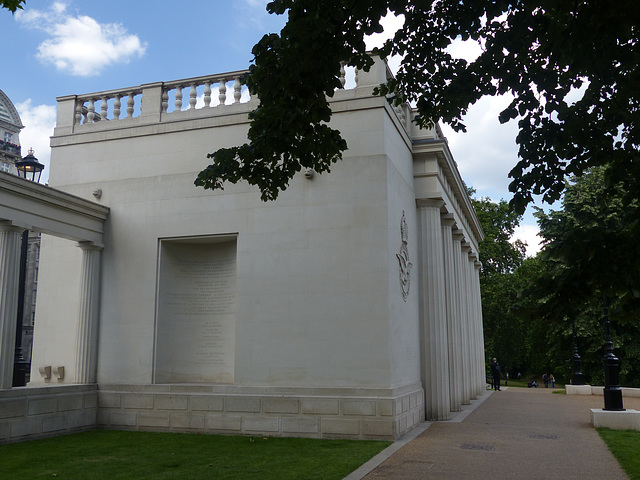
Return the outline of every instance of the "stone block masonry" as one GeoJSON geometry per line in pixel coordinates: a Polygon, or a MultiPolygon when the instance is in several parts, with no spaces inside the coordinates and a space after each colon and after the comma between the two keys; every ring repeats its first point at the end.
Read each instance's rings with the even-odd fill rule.
{"type": "Polygon", "coordinates": [[[424,420],[424,392],[417,384],[397,391],[385,389],[271,389],[247,387],[176,385],[100,385],[98,393],[100,410],[97,421],[97,428],[224,434],[329,438],[378,439],[394,440],[424,420]]]}
{"type": "Polygon", "coordinates": [[[256,387],[241,387],[190,385],[149,385],[143,386],[121,385],[62,385],[46,387],[30,387],[0,391],[0,443],[9,443],[68,434],[97,428],[148,431],[190,432],[195,433],[326,438],[377,439],[395,440],[424,420],[424,392],[418,384],[395,390],[383,389],[267,389],[256,387]]]}
{"type": "Polygon", "coordinates": [[[98,405],[98,390],[96,385],[69,385],[61,386],[28,388],[18,388],[10,390],[4,390],[0,392],[0,443],[9,443],[59,435],[94,429],[96,424],[98,405]]]}

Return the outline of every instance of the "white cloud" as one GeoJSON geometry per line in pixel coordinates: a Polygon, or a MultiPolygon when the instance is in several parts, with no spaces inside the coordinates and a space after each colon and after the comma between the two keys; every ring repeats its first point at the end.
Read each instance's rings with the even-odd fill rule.
{"type": "Polygon", "coordinates": [[[467,128],[467,133],[458,133],[446,125],[442,125],[443,131],[448,140],[450,148],[457,162],[461,174],[469,186],[473,186],[477,190],[479,195],[489,197],[495,201],[502,199],[509,199],[511,195],[508,190],[509,179],[508,174],[517,161],[517,145],[515,141],[517,134],[517,123],[512,121],[506,124],[499,124],[498,115],[511,101],[510,96],[484,97],[469,109],[463,120],[467,128]]]}
{"type": "Polygon", "coordinates": [[[459,37],[453,41],[449,47],[448,50],[452,57],[457,58],[464,59],[468,62],[472,62],[478,58],[482,52],[481,45],[477,42],[473,40],[462,41],[459,37]]]}
{"type": "Polygon", "coordinates": [[[526,251],[527,256],[535,256],[541,249],[540,243],[542,239],[538,236],[539,230],[538,225],[526,224],[522,224],[516,228],[512,240],[519,239],[527,244],[526,251]]]}
{"type": "Polygon", "coordinates": [[[121,24],[115,23],[101,24],[93,18],[81,15],[73,16],[67,12],[66,3],[55,1],[47,11],[27,10],[15,15],[19,22],[30,28],[44,30],[50,37],[39,44],[37,56],[43,63],[53,64],[58,70],[79,76],[97,75],[107,66],[122,62],[127,63],[132,59],[143,55],[147,46],[135,35],[129,34],[121,24]]]}
{"type": "Polygon", "coordinates": [[[365,38],[366,48],[369,50],[382,47],[385,41],[393,37],[396,31],[403,27],[405,19],[403,15],[397,16],[390,12],[388,12],[386,16],[381,19],[380,22],[384,30],[383,32],[370,35],[365,38]]]}
{"type": "Polygon", "coordinates": [[[32,106],[32,101],[29,99],[21,103],[15,105],[22,122],[25,127],[20,133],[20,143],[22,147],[22,153],[25,157],[29,149],[33,148],[35,157],[45,166],[41,178],[41,183],[46,183],[49,177],[50,163],[50,141],[56,122],[56,107],[52,105],[44,105],[32,106]]]}

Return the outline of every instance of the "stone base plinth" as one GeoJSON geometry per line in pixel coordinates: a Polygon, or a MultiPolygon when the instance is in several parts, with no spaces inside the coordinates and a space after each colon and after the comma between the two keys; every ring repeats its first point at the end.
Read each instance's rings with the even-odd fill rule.
{"type": "Polygon", "coordinates": [[[640,431],[640,411],[629,409],[622,411],[609,411],[601,409],[591,409],[591,424],[595,427],[601,427],[619,430],[633,430],[640,431]]]}
{"type": "Polygon", "coordinates": [[[592,389],[591,385],[566,385],[566,395],[592,395],[592,389]]]}
{"type": "Polygon", "coordinates": [[[424,392],[419,385],[409,385],[399,389],[283,388],[172,384],[158,385],[99,385],[97,428],[223,434],[331,438],[376,439],[395,440],[424,420],[424,392]]]}

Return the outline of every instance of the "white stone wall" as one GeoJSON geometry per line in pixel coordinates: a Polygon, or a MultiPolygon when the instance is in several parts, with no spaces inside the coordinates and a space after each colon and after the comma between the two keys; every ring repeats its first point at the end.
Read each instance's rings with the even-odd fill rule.
{"type": "Polygon", "coordinates": [[[0,443],[7,443],[66,434],[95,428],[97,419],[98,399],[97,385],[78,385],[41,388],[25,388],[0,391],[0,443]]]}
{"type": "MultiPolygon", "coordinates": [[[[474,397],[479,383],[476,365],[482,341],[470,267],[477,255],[478,227],[446,143],[433,132],[406,130],[407,121],[382,99],[371,96],[371,87],[384,80],[380,62],[356,90],[335,92],[332,126],[340,130],[350,147],[331,173],[307,179],[300,172],[276,201],[263,203],[257,189],[242,183],[212,193],[192,185],[197,173],[207,165],[206,153],[245,141],[251,104],[238,104],[209,114],[200,110],[80,125],[64,119],[73,109],[71,96],[61,101],[52,152],[51,186],[84,198],[95,199],[110,209],[105,228],[101,258],[96,380],[100,388],[99,426],[119,428],[222,431],[220,424],[229,421],[230,431],[301,435],[395,438],[425,418],[442,419],[474,397]],[[171,337],[158,342],[158,291],[162,242],[211,241],[219,237],[235,239],[235,337],[233,370],[220,385],[155,384],[157,378],[185,378],[189,376],[156,376],[156,358],[171,358],[156,349],[171,348],[171,337]],[[412,265],[409,290],[403,293],[398,256],[401,249],[412,265]],[[306,409],[319,399],[331,408],[306,409]],[[445,241],[449,242],[451,261],[444,263],[445,241]],[[250,405],[249,411],[237,410],[235,404],[250,405]],[[200,410],[198,402],[205,402],[211,410],[200,410]],[[168,408],[167,399],[175,399],[176,407],[168,408]],[[451,233],[442,228],[446,216],[451,233]]],[[[83,253],[73,242],[43,237],[31,385],[85,382],[92,374],[89,360],[77,359],[81,304],[80,283],[83,253]],[[66,366],[63,379],[43,379],[38,374],[39,366],[66,366]]],[[[176,340],[174,358],[185,347],[176,340]]]]}

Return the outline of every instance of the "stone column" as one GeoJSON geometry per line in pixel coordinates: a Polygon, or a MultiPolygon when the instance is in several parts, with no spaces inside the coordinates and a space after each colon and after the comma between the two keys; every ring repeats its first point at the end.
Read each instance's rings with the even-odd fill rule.
{"type": "Polygon", "coordinates": [[[474,295],[475,291],[472,280],[474,273],[473,263],[475,262],[475,255],[471,252],[470,245],[465,266],[465,277],[467,296],[467,305],[468,313],[467,332],[469,344],[469,361],[468,365],[469,377],[469,389],[471,400],[476,399],[479,394],[476,387],[477,383],[476,370],[477,372],[477,336],[475,332],[475,304],[474,295]]]}
{"type": "Polygon", "coordinates": [[[440,208],[443,204],[441,200],[419,199],[417,203],[418,210],[420,263],[419,267],[420,289],[420,312],[422,328],[423,368],[423,381],[425,390],[426,420],[445,420],[450,418],[449,370],[447,330],[442,230],[440,219],[440,208]]]}
{"type": "Polygon", "coordinates": [[[21,247],[21,236],[24,229],[0,221],[0,389],[12,389],[13,381],[14,359],[17,322],[20,253],[21,247]]]}
{"type": "Polygon", "coordinates": [[[99,295],[100,267],[100,256],[101,246],[97,246],[90,242],[81,242],[77,244],[82,250],[82,260],[80,294],[80,301],[78,313],[78,326],[76,344],[76,383],[96,383],[98,336],[99,295]]]}
{"type": "Polygon", "coordinates": [[[451,411],[460,411],[462,398],[461,391],[462,386],[461,379],[459,375],[460,365],[460,350],[457,337],[459,328],[457,324],[459,319],[458,308],[456,282],[456,269],[454,259],[454,243],[452,230],[455,223],[452,214],[446,214],[441,217],[442,226],[444,273],[446,301],[447,332],[448,344],[450,398],[450,407],[451,411]]]}
{"type": "Polygon", "coordinates": [[[472,371],[471,340],[469,327],[470,321],[470,306],[468,272],[468,254],[470,250],[470,245],[466,242],[461,242],[460,272],[459,281],[461,289],[461,314],[462,324],[461,328],[462,332],[463,368],[463,404],[469,404],[471,399],[475,397],[472,392],[471,383],[472,371]]]}
{"type": "Polygon", "coordinates": [[[485,391],[486,380],[485,373],[485,358],[484,345],[483,322],[482,311],[481,294],[479,274],[482,265],[480,261],[475,261],[474,266],[474,280],[475,298],[476,320],[476,327],[478,334],[479,349],[478,356],[478,393],[481,394],[485,391]]]}
{"type": "Polygon", "coordinates": [[[478,379],[479,365],[484,364],[479,361],[480,343],[480,337],[478,327],[478,318],[477,303],[475,283],[475,264],[477,257],[475,253],[469,253],[468,277],[470,296],[470,331],[472,358],[471,363],[472,370],[471,377],[472,397],[477,398],[481,393],[479,386],[479,377],[478,379]]]}
{"type": "Polygon", "coordinates": [[[455,327],[455,337],[456,349],[458,358],[454,365],[456,379],[458,386],[459,400],[461,404],[469,404],[469,395],[464,394],[465,385],[464,358],[465,354],[464,349],[464,342],[463,327],[466,316],[463,300],[463,295],[464,287],[461,269],[462,253],[461,244],[464,237],[460,231],[457,230],[453,232],[453,253],[454,273],[455,295],[456,312],[455,327]]]}

